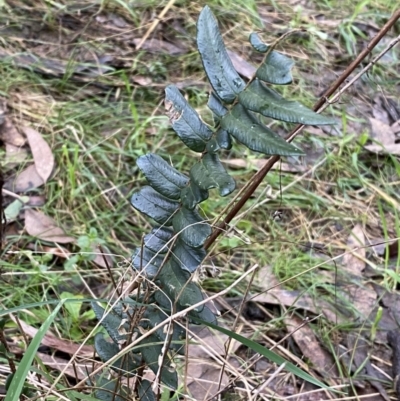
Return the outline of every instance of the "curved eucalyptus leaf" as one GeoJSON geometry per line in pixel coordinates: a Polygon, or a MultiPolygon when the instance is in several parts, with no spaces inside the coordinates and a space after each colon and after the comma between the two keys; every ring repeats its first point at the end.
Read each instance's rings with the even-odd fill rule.
{"type": "Polygon", "coordinates": [[[220,129],[216,134],[216,138],[219,145],[222,149],[230,150],[232,147],[232,140],[231,136],[226,130],[222,129],[220,129]]]}
{"type": "Polygon", "coordinates": [[[228,109],[223,105],[221,101],[215,94],[216,93],[211,92],[207,105],[210,110],[218,117],[221,118],[228,112],[228,109]]]}
{"type": "Polygon", "coordinates": [[[164,225],[172,225],[171,217],[178,208],[179,207],[179,203],[172,201],[165,197],[161,195],[152,188],[148,186],[144,186],[139,192],[133,194],[131,199],[131,203],[137,210],[153,219],[158,223],[164,225]]]}
{"type": "Polygon", "coordinates": [[[166,95],[165,100],[165,106],[173,128],[183,142],[187,146],[192,150],[198,152],[203,152],[207,142],[211,137],[213,133],[209,127],[202,121],[198,114],[189,104],[182,95],[177,87],[173,85],[168,85],[165,90],[166,95]]]}
{"type": "Polygon", "coordinates": [[[252,47],[257,51],[262,53],[266,53],[268,51],[269,47],[269,46],[264,43],[261,39],[257,33],[253,32],[254,33],[251,33],[249,37],[249,41],[252,47]]]}
{"type": "Polygon", "coordinates": [[[206,251],[202,248],[193,248],[189,246],[183,241],[179,237],[173,249],[172,254],[176,262],[180,267],[182,269],[192,273],[198,268],[204,259],[206,255],[206,251]]]}
{"type": "Polygon", "coordinates": [[[176,200],[180,199],[180,191],[188,184],[189,180],[186,176],[174,168],[162,158],[154,154],[150,153],[137,159],[137,164],[138,166],[145,176],[151,187],[165,197],[176,200]]]}
{"type": "MultiPolygon", "coordinates": [[[[202,301],[203,297],[199,287],[194,282],[190,281],[190,274],[180,268],[178,264],[174,260],[170,259],[163,267],[159,276],[161,284],[159,286],[165,293],[173,303],[176,302],[183,307],[188,307],[193,305],[202,301]]],[[[195,310],[199,312],[203,310],[204,306],[201,306],[195,310]]]]}
{"type": "Polygon", "coordinates": [[[291,59],[276,51],[272,51],[266,58],[264,62],[261,64],[256,73],[256,76],[261,80],[268,83],[281,85],[290,84],[293,80],[291,72],[294,63],[291,59]]]}
{"type": "Polygon", "coordinates": [[[163,254],[156,253],[149,249],[145,246],[143,246],[143,250],[141,247],[137,247],[132,257],[132,262],[133,266],[136,270],[150,279],[156,276],[163,262],[165,255],[163,254]]]}
{"type": "MultiPolygon", "coordinates": [[[[167,326],[170,331],[172,329],[170,348],[176,352],[182,355],[184,354],[184,341],[186,337],[186,330],[179,325],[175,323],[171,326],[168,322],[165,326],[158,329],[154,333],[157,337],[160,342],[165,342],[167,337],[167,326]]],[[[140,325],[147,329],[152,328],[156,326],[165,321],[168,316],[167,314],[158,308],[152,307],[148,307],[143,315],[140,325]]]]}
{"type": "MultiPolygon", "coordinates": [[[[158,361],[159,357],[162,353],[162,345],[155,335],[151,335],[143,339],[140,343],[142,347],[141,352],[142,356],[148,367],[156,374],[158,373],[159,367],[158,361]]],[[[167,356],[166,355],[161,371],[161,379],[162,383],[175,390],[178,385],[178,378],[177,373],[175,369],[173,369],[167,356]]]]}
{"type": "MultiPolygon", "coordinates": [[[[293,81],[291,71],[294,65],[293,60],[286,56],[276,51],[272,51],[267,56],[256,72],[256,76],[263,81],[273,84],[289,84],[293,81]]],[[[252,33],[249,38],[250,43],[254,49],[262,53],[267,53],[270,47],[263,42],[259,37],[257,33],[252,33]]]]}
{"type": "Polygon", "coordinates": [[[190,323],[199,324],[199,321],[196,319],[199,319],[203,321],[211,324],[218,325],[218,322],[216,317],[209,307],[205,305],[202,311],[200,312],[195,311],[191,311],[187,314],[190,319],[195,319],[190,321],[192,322],[190,323]]]}
{"type": "Polygon", "coordinates": [[[218,152],[221,148],[216,138],[213,138],[207,143],[206,148],[206,152],[214,154],[218,152]]]}
{"type": "Polygon", "coordinates": [[[189,182],[191,183],[181,191],[181,200],[184,207],[190,210],[195,209],[196,205],[206,200],[209,196],[209,192],[198,187],[198,185],[193,182],[189,182]]]}
{"type": "Polygon", "coordinates": [[[186,208],[183,205],[179,210],[173,217],[172,222],[174,230],[185,243],[191,247],[196,248],[201,247],[212,232],[210,225],[204,221],[200,215],[195,209],[191,210],[186,208]]]}
{"type": "Polygon", "coordinates": [[[131,397],[128,387],[121,385],[118,379],[114,379],[110,380],[103,377],[99,375],[96,375],[96,388],[95,395],[98,400],[105,401],[125,401],[131,397]]]}
{"type": "Polygon", "coordinates": [[[197,47],[200,54],[205,71],[210,82],[215,92],[220,99],[227,103],[232,103],[236,97],[245,87],[245,83],[234,68],[232,62],[227,53],[221,34],[219,30],[217,21],[214,16],[209,7],[205,5],[200,14],[197,23],[197,47]]]}
{"type": "Polygon", "coordinates": [[[306,107],[300,103],[295,101],[288,101],[276,92],[266,86],[256,78],[249,86],[246,90],[239,95],[239,101],[245,108],[261,114],[264,116],[283,121],[308,125],[322,125],[335,124],[335,120],[316,113],[312,110],[306,107]]]}
{"type": "MultiPolygon", "coordinates": [[[[110,367],[117,372],[122,373],[126,377],[134,377],[137,373],[137,369],[141,366],[141,361],[139,356],[135,355],[131,352],[127,352],[115,361],[110,367]]],[[[114,343],[110,343],[104,340],[102,332],[95,335],[95,346],[96,350],[103,362],[107,362],[108,361],[120,352],[119,346],[114,343]]]]}
{"type": "Polygon", "coordinates": [[[263,125],[249,112],[240,104],[236,104],[232,109],[230,113],[225,116],[221,121],[221,125],[225,129],[234,137],[250,149],[268,155],[279,155],[283,156],[294,155],[304,155],[303,151],[291,144],[287,142],[268,128],[263,125]]]}
{"type": "Polygon", "coordinates": [[[159,290],[157,291],[155,291],[153,295],[156,302],[160,307],[168,311],[172,310],[174,302],[167,297],[164,292],[163,292],[159,290]]]}
{"type": "Polygon", "coordinates": [[[144,240],[144,246],[154,252],[165,253],[168,251],[168,242],[172,239],[173,235],[173,231],[167,228],[163,227],[157,227],[152,229],[151,233],[145,235],[144,240]]]}
{"type": "Polygon", "coordinates": [[[157,397],[156,396],[152,390],[152,385],[153,383],[148,380],[145,379],[140,381],[138,386],[139,400],[142,401],[156,401],[157,397]]]}
{"type": "MultiPolygon", "coordinates": [[[[116,344],[121,344],[125,343],[128,338],[127,334],[120,334],[120,330],[124,329],[125,333],[129,331],[129,324],[123,324],[122,318],[113,313],[113,310],[106,313],[104,308],[103,308],[95,302],[91,302],[92,309],[95,313],[97,320],[101,321],[101,325],[104,327],[111,338],[116,344]]],[[[97,350],[97,346],[95,351],[100,352],[97,350]]]]}
{"type": "Polygon", "coordinates": [[[221,196],[227,196],[235,190],[236,186],[235,180],[228,174],[219,159],[218,155],[210,153],[206,153],[196,164],[194,164],[190,171],[190,178],[202,189],[207,190],[213,188],[219,188],[219,192],[221,196]]]}

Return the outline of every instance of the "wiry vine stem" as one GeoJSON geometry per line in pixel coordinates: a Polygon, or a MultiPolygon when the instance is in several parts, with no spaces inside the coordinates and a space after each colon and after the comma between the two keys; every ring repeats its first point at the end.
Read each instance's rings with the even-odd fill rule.
{"type": "MultiPolygon", "coordinates": [[[[221,233],[228,229],[229,224],[245,204],[261,183],[272,168],[276,162],[280,160],[280,156],[272,156],[258,172],[254,174],[250,181],[246,190],[241,198],[235,203],[222,222],[217,225],[210,236],[205,243],[204,248],[208,249],[215,241],[219,237],[221,233]]],[[[381,40],[400,18],[400,9],[398,9],[370,42],[367,46],[345,70],[341,75],[328,89],[313,107],[313,111],[319,112],[322,106],[329,102],[329,98],[353,72],[371,52],[381,40]]],[[[300,124],[291,131],[286,140],[290,142],[301,132],[305,125],[300,124]]],[[[369,68],[374,64],[370,63],[369,68]]],[[[390,49],[388,46],[387,51],[390,49]]]]}

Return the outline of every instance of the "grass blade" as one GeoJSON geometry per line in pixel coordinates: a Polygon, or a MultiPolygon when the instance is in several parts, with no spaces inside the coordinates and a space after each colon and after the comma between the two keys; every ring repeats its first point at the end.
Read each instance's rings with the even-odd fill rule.
{"type": "Polygon", "coordinates": [[[49,316],[40,328],[37,333],[28,347],[20,363],[9,387],[4,401],[18,401],[23,389],[25,382],[26,378],[31,367],[32,362],[41,343],[43,338],[56,316],[58,312],[65,302],[67,300],[61,300],[54,310],[49,316]]]}

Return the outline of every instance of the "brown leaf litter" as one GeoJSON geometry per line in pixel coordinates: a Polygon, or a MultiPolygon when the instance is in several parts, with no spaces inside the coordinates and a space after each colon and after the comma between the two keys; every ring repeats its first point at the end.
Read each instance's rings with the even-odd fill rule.
{"type": "MultiPolygon", "coordinates": [[[[48,331],[42,339],[41,344],[48,347],[56,350],[61,351],[69,355],[76,355],[83,357],[92,357],[94,354],[94,350],[93,346],[77,344],[65,339],[61,339],[48,331]]],[[[11,314],[11,319],[21,328],[26,336],[30,338],[34,338],[37,334],[39,330],[19,319],[16,321],[11,314]]]]}
{"type": "Polygon", "coordinates": [[[374,118],[369,118],[371,126],[371,137],[375,143],[364,147],[372,153],[385,154],[400,155],[400,144],[396,143],[397,139],[396,132],[397,134],[397,122],[391,126],[384,122],[374,118]]]}
{"type": "Polygon", "coordinates": [[[23,127],[22,129],[26,136],[32,153],[36,169],[36,171],[45,184],[52,174],[55,163],[53,153],[50,147],[39,132],[29,127],[23,127]]]}
{"type": "Polygon", "coordinates": [[[55,220],[44,214],[43,212],[31,209],[27,209],[25,212],[25,228],[28,234],[34,237],[47,241],[55,242],[60,243],[71,243],[75,241],[75,238],[70,236],[66,235],[63,229],[58,226],[55,220]]]}
{"type": "Polygon", "coordinates": [[[5,188],[10,190],[16,193],[25,193],[44,185],[44,181],[43,180],[37,171],[36,166],[33,164],[24,169],[23,171],[17,174],[17,176],[8,180],[5,185],[5,188]]]}
{"type": "Polygon", "coordinates": [[[0,98],[0,140],[15,147],[20,147],[24,146],[26,142],[26,138],[21,134],[19,132],[16,128],[11,119],[8,115],[7,104],[5,98],[0,98]]]}

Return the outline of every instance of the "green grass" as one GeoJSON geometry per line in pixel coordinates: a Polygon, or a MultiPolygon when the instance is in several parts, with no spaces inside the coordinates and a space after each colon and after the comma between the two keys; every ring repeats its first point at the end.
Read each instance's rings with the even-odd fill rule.
{"type": "MultiPolygon", "coordinates": [[[[185,87],[184,92],[192,105],[210,121],[206,106],[208,86],[196,85],[205,79],[194,44],[195,22],[201,5],[177,0],[173,9],[177,28],[167,23],[154,34],[185,46],[189,50],[183,55],[152,54],[144,50],[136,53],[119,34],[108,30],[97,36],[85,25],[95,19],[95,4],[88,0],[78,4],[68,1],[51,2],[39,1],[35,10],[16,1],[8,1],[0,21],[15,30],[3,37],[2,46],[15,54],[21,51],[21,26],[31,19],[33,24],[45,26],[51,39],[60,29],[66,37],[80,31],[82,36],[71,45],[58,46],[45,38],[37,39],[42,46],[36,49],[34,40],[24,42],[25,50],[68,62],[66,72],[58,76],[48,76],[13,66],[9,60],[0,60],[1,95],[7,99],[15,124],[30,124],[41,132],[53,151],[57,166],[53,177],[45,186],[32,191],[31,195],[43,195],[47,201],[41,210],[56,220],[78,243],[65,246],[71,253],[67,260],[39,250],[42,243],[28,236],[19,224],[17,232],[8,237],[0,264],[4,282],[0,287],[0,307],[4,309],[19,308],[18,318],[38,329],[55,309],[44,303],[64,298],[68,292],[73,297],[106,297],[113,291],[108,271],[93,263],[93,256],[86,253],[99,243],[116,256],[113,271],[116,281],[128,270],[120,262],[128,260],[144,234],[150,229],[150,223],[130,206],[129,200],[132,193],[145,183],[135,164],[136,158],[148,152],[155,152],[171,161],[178,170],[187,172],[193,163],[194,153],[185,153],[179,140],[171,129],[162,104],[164,85],[187,80],[195,84],[185,87]],[[90,78],[84,82],[75,80],[72,67],[88,51],[113,55],[123,60],[123,65],[99,78],[90,78]],[[59,18],[67,10],[76,20],[77,28],[66,25],[60,28],[59,18]],[[152,84],[144,87],[134,83],[132,76],[143,76],[151,79],[152,84]],[[43,303],[33,309],[25,310],[25,304],[43,303]]],[[[379,93],[389,98],[396,94],[398,52],[392,51],[392,58],[373,67],[358,93],[365,109],[352,107],[356,92],[345,93],[338,103],[331,105],[325,113],[339,117],[342,123],[334,135],[306,131],[295,143],[319,152],[327,159],[315,171],[299,180],[300,174],[273,171],[246,206],[247,213],[233,224],[252,242],[248,245],[238,235],[222,239],[208,261],[222,270],[219,279],[208,278],[203,281],[204,288],[211,293],[223,290],[254,264],[271,265],[277,278],[288,281],[285,288],[335,302],[335,294],[314,266],[343,252],[349,233],[357,222],[364,223],[372,237],[389,240],[400,236],[398,212],[392,200],[398,201],[400,166],[395,156],[377,157],[366,152],[361,145],[368,130],[367,118],[372,115],[373,100],[379,93]],[[305,249],[303,245],[315,242],[324,245],[323,254],[305,249]],[[276,199],[265,202],[265,186],[269,184],[276,199]],[[283,221],[275,222],[272,216],[275,210],[283,210],[283,221]],[[279,196],[279,188],[290,187],[279,196]]],[[[235,2],[215,0],[209,4],[218,16],[227,46],[247,59],[257,62],[261,58],[252,52],[246,40],[251,31],[265,28],[264,38],[273,41],[288,29],[306,28],[307,33],[291,35],[279,48],[295,58],[295,84],[280,89],[285,96],[311,106],[334,79],[361,50],[368,39],[359,26],[371,22],[380,27],[398,4],[394,1],[334,1],[314,2],[310,11],[298,6],[293,9],[287,2],[235,2]],[[315,17],[320,14],[338,24],[324,24],[315,17]]],[[[149,14],[158,15],[168,2],[145,2],[131,8],[128,1],[101,1],[103,12],[113,13],[125,19],[131,28],[132,37],[141,38],[150,25],[149,14]]],[[[98,323],[84,303],[75,309],[64,306],[52,326],[61,337],[80,343],[98,323]]],[[[372,261],[383,272],[377,282],[393,292],[400,282],[399,261],[375,257],[372,261]]],[[[202,208],[208,218],[215,218],[231,199],[220,199],[214,191],[202,208]]],[[[317,336],[331,347],[335,333],[345,328],[323,321],[314,327],[317,336]]],[[[231,170],[240,188],[253,175],[254,169],[231,170]]],[[[236,145],[224,158],[250,158],[255,156],[236,145]]],[[[267,324],[271,332],[282,326],[282,316],[274,310],[274,318],[267,324]]],[[[228,293],[228,297],[241,297],[246,289],[245,282],[228,293]]],[[[338,266],[328,260],[323,269],[333,276],[338,266]]],[[[282,133],[290,130],[291,125],[274,123],[273,128],[282,133]]],[[[6,318],[6,330],[17,331],[17,325],[6,318]]],[[[18,172],[25,168],[23,164],[13,168],[18,172]]],[[[4,166],[7,175],[11,172],[10,166],[4,166]]],[[[319,160],[307,159],[312,165],[319,160]]]]}

